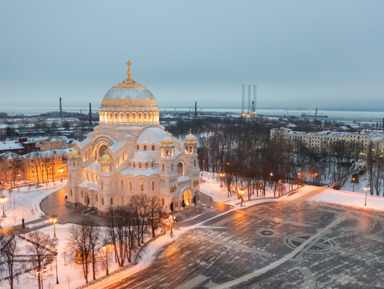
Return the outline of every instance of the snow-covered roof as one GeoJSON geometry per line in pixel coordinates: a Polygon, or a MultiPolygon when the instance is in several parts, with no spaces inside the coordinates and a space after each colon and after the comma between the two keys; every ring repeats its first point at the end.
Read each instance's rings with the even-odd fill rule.
{"type": "Polygon", "coordinates": [[[79,143],[78,144],[79,147],[82,148],[84,147],[92,141],[92,140],[91,138],[87,138],[85,139],[79,143]]]}
{"type": "Polygon", "coordinates": [[[123,138],[135,138],[136,136],[130,133],[127,133],[121,136],[123,138]]]}
{"type": "Polygon", "coordinates": [[[120,141],[115,141],[113,145],[108,148],[113,152],[113,153],[117,151],[127,143],[120,141]]]}
{"type": "Polygon", "coordinates": [[[34,158],[49,157],[59,155],[68,155],[72,149],[58,149],[56,150],[38,151],[32,152],[27,154],[22,157],[26,158],[30,158],[30,159],[34,158]]]}
{"type": "Polygon", "coordinates": [[[25,148],[19,142],[15,141],[0,141],[0,151],[10,150],[23,149],[25,148]]]}
{"type": "Polygon", "coordinates": [[[155,160],[154,158],[145,151],[135,151],[135,152],[131,160],[131,161],[136,162],[140,162],[144,163],[147,162],[151,162],[155,160]]]}
{"type": "Polygon", "coordinates": [[[97,183],[86,180],[82,182],[77,186],[84,188],[86,188],[90,190],[94,190],[97,191],[98,189],[98,185],[97,183]]]}
{"type": "Polygon", "coordinates": [[[124,175],[131,175],[136,177],[137,176],[141,175],[148,176],[158,174],[158,168],[137,169],[130,168],[126,168],[120,171],[120,173],[124,175]]]}
{"type": "Polygon", "coordinates": [[[6,152],[1,154],[0,155],[0,159],[16,159],[21,157],[23,157],[15,153],[11,152],[6,152]]]}
{"type": "Polygon", "coordinates": [[[159,144],[160,146],[161,141],[167,134],[167,132],[162,129],[158,127],[150,127],[145,129],[140,133],[140,134],[137,139],[137,143],[140,144],[159,144]]]}
{"type": "Polygon", "coordinates": [[[96,170],[100,170],[100,163],[96,162],[92,162],[91,164],[86,167],[89,169],[96,170]]]}

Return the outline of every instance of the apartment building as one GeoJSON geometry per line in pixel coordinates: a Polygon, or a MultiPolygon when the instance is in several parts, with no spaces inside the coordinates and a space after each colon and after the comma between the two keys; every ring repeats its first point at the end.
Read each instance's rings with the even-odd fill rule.
{"type": "Polygon", "coordinates": [[[365,130],[357,132],[339,132],[331,131],[309,132],[294,131],[288,128],[275,128],[270,130],[270,139],[278,139],[286,143],[293,145],[294,149],[298,149],[300,144],[304,144],[308,148],[318,153],[329,153],[327,154],[335,153],[336,144],[343,148],[345,155],[349,155],[351,156],[357,153],[365,154],[371,142],[373,144],[372,148],[378,150],[382,153],[384,150],[384,132],[365,130]]]}

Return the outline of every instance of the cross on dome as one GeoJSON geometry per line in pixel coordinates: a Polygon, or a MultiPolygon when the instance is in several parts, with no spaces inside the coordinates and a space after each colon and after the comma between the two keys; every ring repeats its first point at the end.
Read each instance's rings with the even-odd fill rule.
{"type": "Polygon", "coordinates": [[[126,63],[128,67],[127,76],[128,76],[128,80],[131,80],[131,72],[130,67],[132,64],[129,59],[126,63]]]}

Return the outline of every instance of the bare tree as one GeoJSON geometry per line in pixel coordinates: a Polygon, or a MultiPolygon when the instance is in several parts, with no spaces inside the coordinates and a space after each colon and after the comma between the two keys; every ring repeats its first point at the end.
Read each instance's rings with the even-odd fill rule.
{"type": "Polygon", "coordinates": [[[131,252],[133,240],[133,229],[134,221],[132,208],[129,206],[124,207],[112,208],[109,209],[107,218],[108,220],[108,232],[109,238],[114,247],[116,259],[120,267],[124,266],[126,256],[129,262],[131,261],[131,252]]]}
{"type": "Polygon", "coordinates": [[[156,229],[158,228],[161,223],[161,207],[162,209],[161,201],[158,197],[154,196],[151,196],[149,200],[149,209],[150,219],[152,232],[152,236],[154,239],[156,229]]]}
{"type": "Polygon", "coordinates": [[[53,259],[53,257],[56,253],[56,247],[57,243],[49,235],[35,231],[30,233],[29,233],[26,239],[29,243],[26,246],[26,251],[30,254],[32,258],[32,262],[33,266],[37,273],[38,284],[38,288],[42,289],[42,272],[46,264],[53,259]]]}
{"type": "Polygon", "coordinates": [[[11,289],[15,288],[14,287],[14,276],[15,278],[14,271],[15,255],[17,248],[17,241],[15,231],[11,230],[6,234],[8,235],[2,235],[0,238],[0,242],[1,252],[4,257],[5,261],[7,265],[9,279],[8,279],[10,286],[11,289]]]}
{"type": "Polygon", "coordinates": [[[74,257],[77,262],[81,262],[83,273],[86,283],[88,283],[88,278],[90,258],[91,253],[89,246],[89,234],[88,229],[89,231],[88,225],[84,221],[80,226],[72,225],[68,228],[68,232],[70,237],[67,246],[75,250],[75,255],[74,257]]]}

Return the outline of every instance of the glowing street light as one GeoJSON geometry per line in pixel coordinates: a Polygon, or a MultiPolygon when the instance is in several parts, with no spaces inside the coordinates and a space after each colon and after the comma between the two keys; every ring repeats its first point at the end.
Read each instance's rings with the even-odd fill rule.
{"type": "Polygon", "coordinates": [[[225,175],[226,174],[222,172],[218,175],[220,175],[221,184],[220,187],[222,187],[222,181],[225,175]]]}
{"type": "Polygon", "coordinates": [[[175,216],[171,215],[167,218],[170,220],[171,224],[171,232],[170,235],[172,239],[173,236],[173,223],[176,218],[175,216]]]}
{"type": "Polygon", "coordinates": [[[63,169],[59,169],[58,171],[60,174],[61,178],[61,182],[63,182],[63,178],[62,174],[64,170],[63,169]]]}
{"type": "Polygon", "coordinates": [[[57,216],[55,215],[51,215],[50,220],[49,218],[49,222],[52,222],[54,226],[54,239],[57,239],[56,234],[55,228],[55,224],[57,221],[57,216]]]}
{"type": "Polygon", "coordinates": [[[241,188],[238,193],[239,193],[239,194],[241,198],[241,207],[243,207],[243,200],[244,190],[245,189],[241,188]]]}
{"type": "Polygon", "coordinates": [[[5,213],[5,202],[7,201],[7,197],[2,194],[0,197],[0,202],[2,203],[3,209],[3,213],[2,218],[6,218],[7,217],[5,213]]]}
{"type": "Polygon", "coordinates": [[[367,193],[369,189],[370,191],[370,188],[368,187],[364,187],[365,193],[366,191],[365,198],[365,202],[364,206],[366,206],[367,202],[367,193]]]}

